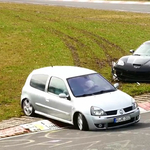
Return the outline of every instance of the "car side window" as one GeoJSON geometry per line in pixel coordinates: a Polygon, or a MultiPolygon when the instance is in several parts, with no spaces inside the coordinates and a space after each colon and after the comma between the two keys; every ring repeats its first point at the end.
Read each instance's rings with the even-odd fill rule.
{"type": "Polygon", "coordinates": [[[30,81],[30,86],[39,90],[44,91],[45,91],[45,87],[48,77],[48,75],[40,74],[33,74],[30,81]]]}
{"type": "Polygon", "coordinates": [[[66,93],[64,94],[68,95],[68,92],[65,84],[63,80],[59,78],[55,77],[52,77],[48,86],[48,92],[55,93],[53,94],[59,95],[61,93],[66,93]]]}

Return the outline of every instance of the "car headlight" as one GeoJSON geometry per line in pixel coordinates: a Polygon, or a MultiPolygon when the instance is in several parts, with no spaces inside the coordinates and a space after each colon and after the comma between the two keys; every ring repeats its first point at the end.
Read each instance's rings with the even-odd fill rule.
{"type": "Polygon", "coordinates": [[[132,109],[136,109],[138,106],[138,105],[133,97],[132,99],[131,97],[132,105],[132,109]]]}
{"type": "Polygon", "coordinates": [[[113,68],[116,64],[116,62],[112,61],[112,66],[113,68]]]}
{"type": "Polygon", "coordinates": [[[117,65],[119,65],[124,66],[124,62],[122,60],[118,60],[117,65]]]}
{"type": "Polygon", "coordinates": [[[91,109],[91,115],[96,116],[101,116],[105,115],[104,109],[103,111],[102,109],[98,107],[92,106],[91,109]]]}
{"type": "Polygon", "coordinates": [[[132,102],[132,108],[135,109],[139,106],[138,105],[136,102],[132,102]]]}

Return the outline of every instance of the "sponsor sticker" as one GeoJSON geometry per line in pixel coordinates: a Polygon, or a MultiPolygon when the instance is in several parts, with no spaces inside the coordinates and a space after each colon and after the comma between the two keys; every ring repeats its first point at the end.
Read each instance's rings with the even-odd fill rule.
{"type": "Polygon", "coordinates": [[[31,131],[32,132],[40,131],[47,130],[53,130],[58,129],[60,128],[51,122],[47,120],[43,120],[39,121],[27,124],[22,125],[20,126],[31,131]]]}

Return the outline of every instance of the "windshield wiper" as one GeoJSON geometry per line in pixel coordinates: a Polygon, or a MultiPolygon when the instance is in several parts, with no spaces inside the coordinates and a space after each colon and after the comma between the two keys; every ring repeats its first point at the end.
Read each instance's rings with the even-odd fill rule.
{"type": "Polygon", "coordinates": [[[139,54],[134,54],[134,56],[142,56],[139,54]]]}
{"type": "Polygon", "coordinates": [[[103,90],[93,93],[94,95],[101,94],[107,92],[104,90],[103,90]]]}
{"type": "Polygon", "coordinates": [[[92,93],[88,94],[84,94],[76,96],[77,97],[81,97],[92,96],[94,94],[92,93]]]}
{"type": "Polygon", "coordinates": [[[75,97],[83,97],[95,95],[101,94],[109,92],[112,92],[116,90],[112,89],[110,90],[102,90],[97,92],[85,94],[79,95],[75,97]]]}
{"type": "Polygon", "coordinates": [[[103,90],[93,93],[93,95],[101,94],[109,92],[112,92],[116,90],[111,90],[113,89],[109,90],[103,90]]]}

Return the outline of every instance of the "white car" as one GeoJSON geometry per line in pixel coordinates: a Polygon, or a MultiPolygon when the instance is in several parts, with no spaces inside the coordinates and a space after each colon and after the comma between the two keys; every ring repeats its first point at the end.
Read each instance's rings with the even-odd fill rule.
{"type": "Polygon", "coordinates": [[[140,111],[135,101],[132,97],[125,93],[117,89],[117,84],[113,85],[109,82],[101,75],[95,71],[88,69],[80,67],[70,66],[55,66],[51,67],[47,67],[34,70],[30,73],[22,90],[21,99],[21,105],[25,114],[28,116],[32,116],[36,113],[56,120],[71,124],[75,126],[81,130],[92,130],[114,128],[132,124],[139,122],[140,118],[140,111]]]}

